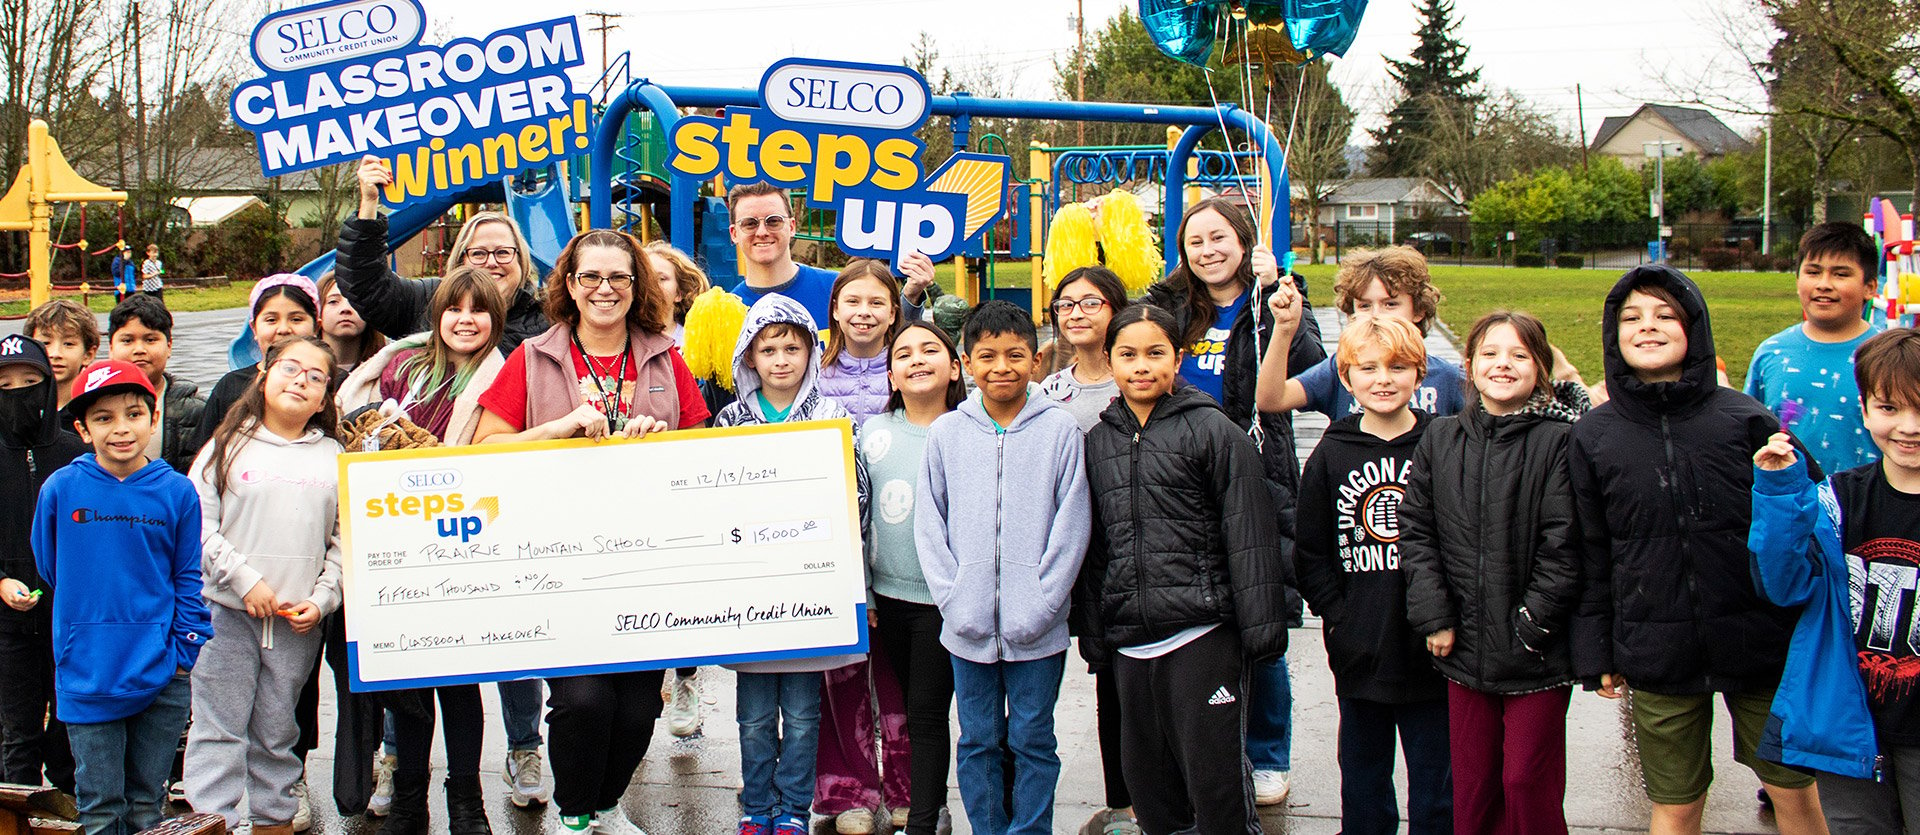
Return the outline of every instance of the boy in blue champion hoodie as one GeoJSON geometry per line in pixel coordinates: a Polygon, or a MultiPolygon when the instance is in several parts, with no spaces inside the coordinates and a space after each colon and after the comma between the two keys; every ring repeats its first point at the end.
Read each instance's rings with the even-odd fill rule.
{"type": "Polygon", "coordinates": [[[41,489],[31,540],[39,573],[53,590],[53,637],[58,719],[65,721],[76,764],[76,794],[85,835],[127,835],[153,826],[162,819],[165,782],[190,709],[188,675],[211,632],[210,615],[202,598],[200,508],[193,485],[169,465],[144,454],[155,427],[155,391],[144,373],[130,363],[111,360],[93,365],[76,380],[70,407],[80,435],[95,449],[53,474],[41,489]]]}
{"type": "Polygon", "coordinates": [[[1760,591],[1775,605],[1800,607],[1783,674],[1757,754],[1765,759],[1814,772],[1828,829],[1834,834],[1920,832],[1920,687],[1920,636],[1916,636],[1916,564],[1920,564],[1920,331],[1895,328],[1866,340],[1854,355],[1853,374],[1860,396],[1865,431],[1881,454],[1880,459],[1819,480],[1785,431],[1773,435],[1754,456],[1753,519],[1748,542],[1760,591]]]}
{"type": "Polygon", "coordinates": [[[960,727],[957,768],[963,802],[972,830],[987,835],[1035,835],[1052,832],[1052,810],[1060,767],[1052,718],[1066,661],[1068,604],[1091,534],[1091,505],[1084,463],[1084,437],[1075,418],[1030,387],[1038,337],[1029,313],[1005,301],[989,301],[970,313],[963,326],[964,361],[978,388],[957,410],[938,418],[929,429],[916,499],[915,541],[928,586],[943,619],[941,643],[952,653],[960,727]],[[1003,758],[1010,749],[1013,765],[1012,809],[1006,809],[1003,758]]]}

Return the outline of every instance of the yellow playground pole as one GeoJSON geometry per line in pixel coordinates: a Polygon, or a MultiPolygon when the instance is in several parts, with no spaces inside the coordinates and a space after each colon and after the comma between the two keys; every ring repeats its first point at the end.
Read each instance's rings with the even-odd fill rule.
{"type": "Polygon", "coordinates": [[[1034,140],[1030,144],[1029,180],[1032,186],[1029,191],[1029,213],[1031,261],[1031,308],[1036,325],[1047,322],[1046,309],[1050,293],[1043,280],[1043,253],[1047,223],[1044,208],[1043,190],[1050,177],[1051,167],[1051,156],[1047,145],[1034,140]]]}
{"type": "Polygon", "coordinates": [[[50,274],[51,247],[50,228],[50,209],[53,202],[127,202],[127,193],[103,188],[79,176],[61,153],[44,120],[34,119],[29,126],[28,159],[4,197],[0,197],[0,231],[28,231],[29,240],[30,307],[37,307],[48,301],[51,289],[50,274]]]}

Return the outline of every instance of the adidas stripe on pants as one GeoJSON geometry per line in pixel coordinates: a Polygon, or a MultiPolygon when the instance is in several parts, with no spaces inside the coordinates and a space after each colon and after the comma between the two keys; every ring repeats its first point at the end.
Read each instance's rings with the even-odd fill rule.
{"type": "Polygon", "coordinates": [[[1245,757],[1246,689],[1239,638],[1232,624],[1223,624],[1208,633],[1159,657],[1138,660],[1115,652],[1113,663],[1122,720],[1123,769],[1138,823],[1147,835],[1194,831],[1201,833],[1261,833],[1251,785],[1251,766],[1245,757]]]}

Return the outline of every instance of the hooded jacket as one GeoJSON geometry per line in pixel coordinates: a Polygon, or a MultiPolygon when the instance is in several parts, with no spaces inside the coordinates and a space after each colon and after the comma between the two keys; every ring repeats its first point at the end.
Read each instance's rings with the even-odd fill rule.
{"type": "Polygon", "coordinates": [[[1666,694],[1767,690],[1778,684],[1795,613],[1762,600],[1755,587],[1747,544],[1751,515],[1752,455],[1780,426],[1775,416],[1751,396],[1717,385],[1714,342],[1702,293],[1691,280],[1666,265],[1646,265],[1627,272],[1606,297],[1602,320],[1605,375],[1611,399],[1580,419],[1572,434],[1569,457],[1582,545],[1582,598],[1571,628],[1574,674],[1591,682],[1603,674],[1622,674],[1633,687],[1666,694]],[[1661,286],[1676,296],[1687,317],[1687,345],[1679,381],[1643,383],[1626,363],[1618,347],[1618,314],[1632,288],[1647,285],[1661,286]]]}
{"type": "Polygon", "coordinates": [[[1190,628],[1224,623],[1238,630],[1244,655],[1256,662],[1280,657],[1287,648],[1286,586],[1289,573],[1259,452],[1207,394],[1182,384],[1155,404],[1144,427],[1125,401],[1115,398],[1086,437],[1088,486],[1094,496],[1094,543],[1079,577],[1090,621],[1081,651],[1100,659],[1115,649],[1155,643],[1190,628]]]}
{"type": "MultiPolygon", "coordinates": [[[[338,287],[367,324],[393,340],[435,327],[436,323],[426,321],[431,299],[442,278],[406,279],[387,267],[388,218],[383,215],[368,220],[352,216],[342,223],[337,244],[334,272],[338,287]]],[[[527,275],[509,301],[499,351],[503,356],[525,341],[546,332],[550,326],[534,288],[538,277],[527,275]]]]}
{"type": "MultiPolygon", "coordinates": [[[[1268,303],[1272,290],[1256,287],[1252,298],[1232,323],[1224,355],[1222,411],[1244,432],[1253,428],[1258,367],[1274,328],[1273,318],[1268,303]]],[[[1262,441],[1259,446],[1265,470],[1275,495],[1273,505],[1278,515],[1285,557],[1291,561],[1296,499],[1299,486],[1300,461],[1293,443],[1292,412],[1259,412],[1262,441]]],[[[1307,308],[1289,346],[1289,368],[1291,377],[1317,364],[1326,357],[1317,320],[1307,308]]],[[[1174,316],[1180,333],[1188,326],[1187,291],[1164,281],[1152,285],[1140,301],[1162,307],[1174,316]]],[[[1297,595],[1289,592],[1289,603],[1294,625],[1300,625],[1300,606],[1297,595]]],[[[1304,300],[1307,291],[1304,278],[1290,276],[1304,300]]]]}
{"type": "MultiPolygon", "coordinates": [[[[388,344],[372,357],[360,363],[340,386],[336,399],[342,415],[369,404],[381,402],[380,383],[383,374],[401,352],[425,348],[429,334],[419,333],[388,344]]],[[[455,446],[471,443],[482,409],[478,399],[492,384],[505,364],[504,355],[494,350],[483,357],[461,393],[455,397],[443,443],[455,446]]]]}
{"type": "Polygon", "coordinates": [[[1404,500],[1415,448],[1433,420],[1429,414],[1415,409],[1416,427],[1389,441],[1360,429],[1360,415],[1333,421],[1321,438],[1302,472],[1295,565],[1300,593],[1321,617],[1326,649],[1338,696],[1397,704],[1445,699],[1444,680],[1434,668],[1423,638],[1407,622],[1407,584],[1402,570],[1404,525],[1395,511],[1404,500]]]}
{"type": "Polygon", "coordinates": [[[1036,660],[1068,649],[1067,610],[1089,542],[1092,511],[1084,462],[1085,438],[1076,420],[1029,384],[1025,405],[1003,431],[988,414],[980,390],[930,426],[915,502],[915,540],[921,567],[943,620],[941,642],[953,655],[978,664],[1036,660]]]}
{"type": "Polygon", "coordinates": [[[199,501],[191,482],[163,461],[152,461],[123,480],[101,468],[93,454],[84,454],[47,479],[34,514],[33,546],[39,573],[53,589],[53,642],[58,718],[69,723],[101,723],[127,718],[147,708],[179,669],[191,670],[213,629],[202,593],[199,501]]]}
{"type": "Polygon", "coordinates": [[[198,458],[191,475],[201,510],[203,594],[208,600],[231,609],[245,610],[244,595],[263,580],[280,601],[308,600],[324,614],[337,610],[341,603],[342,562],[337,511],[339,442],[314,428],[295,440],[285,439],[251,422],[233,440],[237,450],[229,458],[225,492],[215,490],[211,443],[198,458]]]}
{"type": "MultiPolygon", "coordinates": [[[[39,342],[18,335],[0,339],[0,355],[10,364],[27,364],[40,372],[44,380],[36,386],[0,391],[0,579],[15,579],[31,590],[49,591],[35,565],[31,543],[34,507],[42,485],[53,473],[90,449],[73,433],[60,431],[56,387],[45,352],[39,342]]],[[[0,632],[42,634],[51,631],[52,600],[44,595],[38,604],[25,613],[0,604],[0,632]]]]}
{"type": "Polygon", "coordinates": [[[822,368],[818,383],[823,394],[841,403],[859,423],[886,410],[886,406],[891,390],[888,374],[890,363],[886,352],[871,358],[855,358],[850,351],[843,350],[835,362],[822,368]]]}
{"type": "Polygon", "coordinates": [[[1804,459],[1778,472],[1755,469],[1752,502],[1754,522],[1748,541],[1754,560],[1754,573],[1762,593],[1773,604],[1802,607],[1790,641],[1785,668],[1756,754],[1769,761],[1862,779],[1874,779],[1880,767],[1878,736],[1860,666],[1852,601],[1854,569],[1843,550],[1848,508],[1865,508],[1872,479],[1884,477],[1877,463],[1840,473],[1819,484],[1809,478],[1804,459]]]}
{"type": "Polygon", "coordinates": [[[1583,386],[1570,382],[1556,385],[1554,396],[1541,391],[1520,412],[1498,416],[1488,414],[1474,398],[1459,415],[1435,419],[1416,448],[1405,501],[1399,507],[1401,566],[1407,581],[1407,617],[1414,634],[1423,638],[1445,628],[1456,630],[1452,653],[1431,660],[1446,678],[1483,693],[1521,694],[1565,685],[1573,682],[1565,635],[1579,592],[1579,554],[1566,449],[1573,420],[1589,406],[1583,386]]]}
{"type": "MultiPolygon", "coordinates": [[[[769,294],[756,301],[746,315],[734,354],[734,377],[739,398],[721,410],[714,422],[715,427],[762,425],[771,423],[756,396],[762,385],[760,377],[751,367],[749,353],[754,337],[770,325],[785,322],[799,325],[809,336],[817,333],[811,316],[801,304],[783,295],[769,294]]],[[[848,418],[852,417],[840,403],[821,394],[819,388],[818,340],[816,335],[810,355],[801,362],[803,379],[783,423],[848,418]]],[[[776,660],[722,665],[737,671],[749,673],[783,673],[816,672],[836,669],[864,660],[864,654],[853,654],[776,660]]],[[[865,531],[868,511],[868,480],[864,463],[857,454],[854,459],[860,529],[865,531]]],[[[871,574],[867,576],[868,603],[871,607],[871,574]]],[[[858,449],[858,428],[856,424],[854,441],[858,449]]]]}

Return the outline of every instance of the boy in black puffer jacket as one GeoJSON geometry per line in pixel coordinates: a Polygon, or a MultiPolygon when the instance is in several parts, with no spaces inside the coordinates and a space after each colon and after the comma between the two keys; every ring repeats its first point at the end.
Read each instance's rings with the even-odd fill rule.
{"type": "Polygon", "coordinates": [[[1423,336],[1415,326],[1397,317],[1356,317],[1342,333],[1335,356],[1339,378],[1364,411],[1332,423],[1316,447],[1301,478],[1296,566],[1300,591],[1322,620],[1329,665],[1334,675],[1340,720],[1337,742],[1341,779],[1341,829],[1348,835],[1391,835],[1399,830],[1400,816],[1393,778],[1396,736],[1405,755],[1408,774],[1407,816],[1411,835],[1450,835],[1453,827],[1445,682],[1432,666],[1422,639],[1407,622],[1407,586],[1401,570],[1402,527],[1397,510],[1405,496],[1415,448],[1432,416],[1409,405],[1428,368],[1423,336]]]}
{"type": "Polygon", "coordinates": [[[1632,686],[1631,711],[1643,774],[1657,829],[1698,833],[1710,776],[1711,715],[1713,694],[1721,694],[1734,718],[1736,759],[1756,771],[1772,799],[1782,833],[1818,831],[1822,823],[1810,776],[1756,759],[1755,753],[1782,670],[1795,613],[1761,601],[1752,582],[1747,541],[1751,517],[1752,453],[1780,428],[1777,418],[1751,397],[1718,385],[1707,307],[1698,286],[1678,271],[1657,263],[1626,272],[1606,298],[1602,324],[1606,380],[1611,399],[1582,418],[1573,430],[1569,456],[1583,546],[1583,595],[1570,632],[1573,672],[1613,699],[1632,686]]]}
{"type": "Polygon", "coordinates": [[[1106,342],[1121,392],[1087,437],[1087,459],[1096,535],[1076,588],[1090,625],[1080,645],[1091,661],[1111,661],[1126,725],[1123,731],[1123,769],[1139,827],[1149,835],[1187,831],[1260,833],[1246,760],[1236,755],[1243,745],[1247,695],[1243,686],[1250,665],[1283,656],[1287,642],[1285,595],[1288,569],[1259,452],[1208,396],[1177,381],[1180,362],[1173,316],[1152,305],[1137,305],[1114,317],[1106,342]]]}

